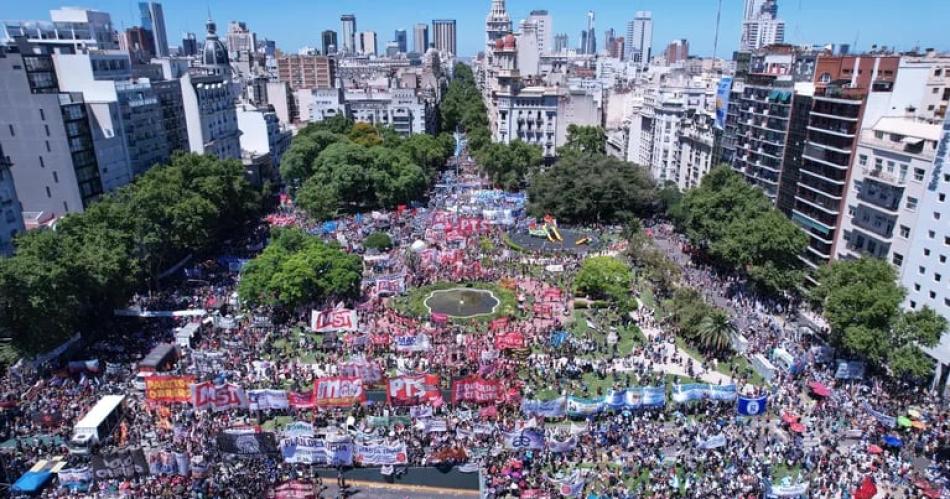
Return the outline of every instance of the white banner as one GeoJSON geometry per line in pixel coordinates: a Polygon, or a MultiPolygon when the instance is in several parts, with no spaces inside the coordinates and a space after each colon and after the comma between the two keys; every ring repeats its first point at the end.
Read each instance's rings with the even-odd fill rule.
{"type": "Polygon", "coordinates": [[[358,318],[356,310],[344,309],[338,309],[324,312],[313,310],[311,317],[311,329],[315,332],[350,332],[358,330],[358,318]]]}
{"type": "Polygon", "coordinates": [[[250,390],[248,392],[249,410],[288,409],[289,403],[286,390],[273,390],[263,389],[261,390],[250,390]]]}
{"type": "Polygon", "coordinates": [[[282,440],[280,444],[281,453],[286,463],[297,463],[335,466],[340,465],[350,466],[353,462],[354,450],[354,444],[349,441],[328,441],[322,438],[302,437],[290,437],[282,440]]]}
{"type": "Polygon", "coordinates": [[[408,460],[407,456],[406,447],[404,443],[389,444],[372,442],[364,444],[357,444],[355,448],[355,461],[364,465],[384,465],[407,464],[408,460]]]}

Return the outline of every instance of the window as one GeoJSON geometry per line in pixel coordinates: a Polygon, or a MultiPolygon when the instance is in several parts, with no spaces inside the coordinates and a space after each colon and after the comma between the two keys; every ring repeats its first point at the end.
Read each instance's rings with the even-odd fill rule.
{"type": "Polygon", "coordinates": [[[863,154],[859,156],[859,161],[861,166],[866,166],[868,162],[868,156],[863,154]]]}
{"type": "Polygon", "coordinates": [[[916,283],[914,285],[914,289],[917,293],[918,292],[922,289],[921,288],[920,284],[916,283]]]}
{"type": "Polygon", "coordinates": [[[918,199],[914,197],[908,197],[907,200],[906,204],[906,208],[913,211],[917,209],[918,201],[918,199]]]}
{"type": "Polygon", "coordinates": [[[41,156],[39,156],[39,161],[41,168],[45,168],[45,162],[43,157],[41,156]]]}
{"type": "Polygon", "coordinates": [[[934,276],[934,281],[936,282],[940,282],[942,278],[942,275],[938,273],[935,273],[934,276]]]}
{"type": "Polygon", "coordinates": [[[875,158],[875,167],[879,169],[883,168],[883,160],[880,158],[875,158]]]}
{"type": "Polygon", "coordinates": [[[9,132],[11,137],[15,137],[15,133],[14,128],[12,124],[10,124],[8,125],[9,129],[9,132]]]}
{"type": "Polygon", "coordinates": [[[912,309],[916,309],[916,303],[915,301],[911,301],[910,304],[910,308],[912,309]]]}
{"type": "Polygon", "coordinates": [[[945,245],[950,246],[950,237],[945,236],[945,245]]]}
{"type": "Polygon", "coordinates": [[[940,212],[935,212],[934,211],[933,216],[935,220],[940,220],[941,216],[940,212]]]}
{"type": "Polygon", "coordinates": [[[946,194],[944,193],[939,193],[938,198],[939,202],[945,202],[946,198],[946,194]]]}
{"type": "Polygon", "coordinates": [[[935,94],[939,93],[940,88],[933,88],[932,91],[933,94],[935,94]]]}
{"type": "Polygon", "coordinates": [[[922,275],[926,274],[926,268],[922,266],[919,266],[918,269],[918,273],[922,275]]]}
{"type": "Polygon", "coordinates": [[[903,256],[899,254],[895,253],[894,252],[892,259],[892,263],[897,266],[899,267],[902,265],[903,261],[903,256]]]}
{"type": "Polygon", "coordinates": [[[929,297],[932,299],[935,299],[936,297],[936,293],[934,291],[930,291],[929,293],[929,297]]]}
{"type": "Polygon", "coordinates": [[[54,183],[59,183],[58,177],[58,173],[55,171],[53,171],[52,174],[54,181],[54,183]]]}
{"type": "Polygon", "coordinates": [[[45,133],[48,138],[51,134],[50,135],[50,130],[48,125],[44,125],[45,133]]]}
{"type": "Polygon", "coordinates": [[[930,256],[931,252],[931,250],[927,248],[925,248],[923,252],[924,254],[924,256],[930,256]]]}
{"type": "Polygon", "coordinates": [[[914,171],[914,179],[919,182],[924,180],[925,171],[924,170],[919,168],[915,168],[914,171]]]}
{"type": "Polygon", "coordinates": [[[45,145],[47,152],[51,152],[51,146],[49,140],[45,141],[45,145]]]}
{"type": "Polygon", "coordinates": [[[929,239],[934,239],[935,237],[935,232],[931,230],[932,231],[928,231],[928,235],[929,239]]]}
{"type": "Polygon", "coordinates": [[[946,255],[941,254],[939,257],[940,263],[946,263],[947,259],[946,255]]]}
{"type": "Polygon", "coordinates": [[[48,197],[49,198],[51,198],[51,191],[48,185],[47,187],[46,185],[45,190],[48,197]]]}
{"type": "Polygon", "coordinates": [[[45,121],[46,119],[44,110],[41,107],[39,110],[40,116],[42,121],[45,121]]]}
{"type": "Polygon", "coordinates": [[[819,80],[820,83],[830,83],[831,81],[832,75],[829,73],[825,72],[820,75],[819,80]]]}
{"type": "Polygon", "coordinates": [[[900,226],[900,236],[903,238],[908,238],[910,234],[910,228],[904,225],[900,226]]]}

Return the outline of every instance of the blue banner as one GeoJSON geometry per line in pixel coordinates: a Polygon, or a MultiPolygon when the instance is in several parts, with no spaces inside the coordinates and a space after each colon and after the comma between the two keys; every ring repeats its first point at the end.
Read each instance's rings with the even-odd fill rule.
{"type": "Polygon", "coordinates": [[[767,408],[767,404],[768,396],[767,395],[756,398],[739,397],[737,406],[738,414],[744,416],[754,416],[764,414],[767,408]]]}
{"type": "Polygon", "coordinates": [[[522,400],[522,412],[526,415],[534,415],[546,417],[561,417],[565,415],[567,401],[566,397],[559,397],[555,399],[546,401],[526,399],[522,400]]]}
{"type": "Polygon", "coordinates": [[[693,384],[674,384],[672,388],[672,398],[675,402],[680,403],[706,399],[720,401],[726,401],[735,400],[737,396],[737,388],[735,384],[727,385],[693,384]]]}
{"type": "Polygon", "coordinates": [[[555,348],[559,347],[565,342],[569,335],[569,333],[565,331],[557,331],[552,333],[550,339],[550,345],[555,348]]]}
{"type": "Polygon", "coordinates": [[[717,89],[715,107],[715,127],[721,130],[724,130],[727,118],[733,79],[732,77],[725,77],[720,80],[717,89]]]}
{"type": "Polygon", "coordinates": [[[568,398],[567,405],[567,414],[572,417],[584,417],[594,415],[600,413],[604,408],[604,404],[603,400],[586,399],[574,397],[573,396],[568,398]]]}

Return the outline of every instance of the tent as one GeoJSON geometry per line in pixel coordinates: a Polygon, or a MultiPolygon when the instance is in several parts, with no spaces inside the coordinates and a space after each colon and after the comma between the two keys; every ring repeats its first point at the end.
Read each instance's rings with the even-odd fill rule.
{"type": "Polygon", "coordinates": [[[899,437],[892,435],[885,435],[883,439],[884,444],[888,446],[898,448],[903,445],[902,441],[899,437]]]}
{"type": "Polygon", "coordinates": [[[808,383],[809,388],[813,394],[819,397],[829,397],[831,394],[831,390],[823,384],[817,381],[813,381],[808,383]]]}
{"type": "Polygon", "coordinates": [[[38,472],[28,471],[21,476],[12,486],[12,491],[27,494],[37,494],[50,480],[53,474],[48,471],[42,471],[38,472]]]}

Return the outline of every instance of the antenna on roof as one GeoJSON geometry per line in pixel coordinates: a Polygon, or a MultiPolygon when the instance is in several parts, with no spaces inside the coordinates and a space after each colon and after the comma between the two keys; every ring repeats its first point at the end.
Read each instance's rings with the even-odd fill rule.
{"type": "Polygon", "coordinates": [[[720,26],[721,14],[722,0],[719,0],[718,3],[716,21],[716,25],[714,41],[713,58],[714,59],[716,58],[718,47],[718,42],[720,26]]]}

